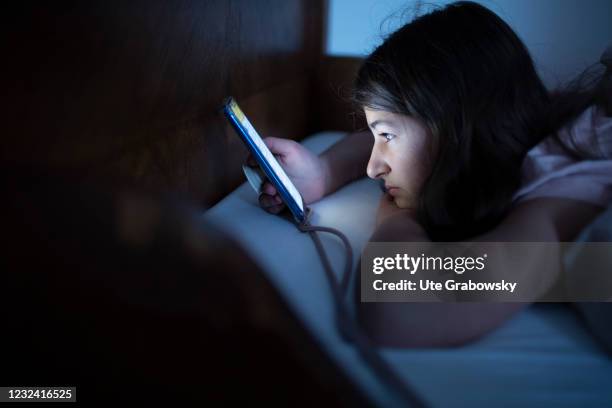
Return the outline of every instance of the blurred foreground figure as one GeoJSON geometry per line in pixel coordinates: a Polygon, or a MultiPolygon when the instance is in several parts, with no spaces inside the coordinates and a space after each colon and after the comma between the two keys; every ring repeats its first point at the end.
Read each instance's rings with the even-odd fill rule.
{"type": "Polygon", "coordinates": [[[176,403],[197,402],[264,402],[306,405],[329,403],[336,405],[365,405],[362,397],[319,349],[260,271],[238,246],[201,221],[192,208],[169,199],[161,200],[147,195],[106,190],[73,184],[64,179],[45,176],[16,176],[4,171],[2,184],[8,191],[1,206],[2,244],[2,311],[5,324],[3,339],[5,353],[1,382],[6,386],[76,386],[78,402],[99,402],[128,401],[176,403]]]}

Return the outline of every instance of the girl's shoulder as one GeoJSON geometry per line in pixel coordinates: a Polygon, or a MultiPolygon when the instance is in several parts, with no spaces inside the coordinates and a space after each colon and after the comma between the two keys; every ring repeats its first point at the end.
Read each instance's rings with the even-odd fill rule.
{"type": "Polygon", "coordinates": [[[559,138],[566,145],[574,145],[580,150],[597,152],[605,158],[598,159],[581,159],[573,156],[552,137],[548,137],[529,151],[522,165],[522,183],[520,188],[514,196],[514,204],[538,197],[546,197],[569,198],[605,207],[612,203],[612,117],[606,116],[601,108],[594,106],[589,106],[574,122],[558,131],[559,138]]]}

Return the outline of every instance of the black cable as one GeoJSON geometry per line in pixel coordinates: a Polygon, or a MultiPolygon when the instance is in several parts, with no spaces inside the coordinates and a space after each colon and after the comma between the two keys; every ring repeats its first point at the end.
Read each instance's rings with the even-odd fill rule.
{"type": "Polygon", "coordinates": [[[300,231],[309,233],[319,254],[329,282],[334,300],[336,325],[343,339],[354,344],[363,360],[390,386],[394,389],[400,398],[410,407],[426,407],[424,401],[412,390],[405,380],[400,377],[380,354],[375,346],[357,323],[351,316],[345,300],[351,276],[353,255],[349,240],[342,232],[333,228],[310,225],[309,219],[312,212],[308,207],[305,221],[297,226],[300,231]],[[337,280],[330,262],[321,242],[317,232],[326,232],[338,236],[344,244],[346,253],[346,261],[344,271],[341,277],[341,285],[337,280]]]}
{"type": "MultiPolygon", "coordinates": [[[[311,233],[316,231],[327,232],[333,234],[339,237],[345,246],[346,256],[346,260],[343,274],[341,276],[340,290],[342,297],[348,293],[348,288],[350,281],[350,277],[352,268],[353,258],[352,248],[349,241],[345,235],[338,230],[332,228],[319,226],[313,226],[307,223],[299,225],[300,232],[309,232],[313,238],[316,237],[315,244],[320,254],[324,253],[322,245],[317,235],[311,233]]],[[[324,266],[330,279],[335,278],[334,274],[333,274],[331,265],[326,255],[321,255],[321,260],[325,259],[326,264],[324,266]]]]}

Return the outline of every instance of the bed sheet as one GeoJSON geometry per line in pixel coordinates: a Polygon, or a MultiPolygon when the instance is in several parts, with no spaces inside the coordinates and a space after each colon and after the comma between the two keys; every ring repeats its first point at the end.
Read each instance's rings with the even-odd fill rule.
{"type": "MultiPolygon", "coordinates": [[[[383,349],[382,353],[402,377],[406,379],[425,401],[436,407],[472,406],[523,407],[592,407],[612,406],[612,360],[589,335],[575,312],[564,304],[539,304],[527,308],[497,330],[476,342],[459,348],[418,350],[398,349],[383,349]]],[[[288,217],[267,214],[257,205],[257,195],[247,182],[204,213],[205,219],[227,232],[238,241],[266,273],[296,314],[338,365],[380,406],[398,406],[399,401],[359,357],[354,347],[342,340],[335,329],[331,293],[316,250],[307,234],[300,233],[288,217]]],[[[364,178],[348,185],[311,206],[314,211],[312,224],[335,227],[347,235],[355,254],[359,254],[373,231],[375,210],[382,192],[375,181],[364,178]]],[[[342,271],[344,251],[340,240],[328,234],[320,234],[335,271],[342,271]]],[[[340,132],[322,132],[306,139],[302,144],[318,154],[345,135],[340,132]]],[[[354,268],[359,259],[355,255],[354,268]]]]}

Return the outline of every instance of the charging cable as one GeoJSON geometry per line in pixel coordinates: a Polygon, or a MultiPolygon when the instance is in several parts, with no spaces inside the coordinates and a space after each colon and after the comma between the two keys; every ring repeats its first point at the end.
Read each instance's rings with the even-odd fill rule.
{"type": "Polygon", "coordinates": [[[340,334],[345,341],[354,344],[363,360],[377,373],[382,380],[388,384],[409,407],[425,407],[426,405],[409,386],[406,381],[399,376],[382,356],[356,321],[351,315],[347,303],[347,295],[350,283],[353,260],[353,253],[349,240],[342,232],[334,228],[310,225],[310,219],[313,211],[307,206],[305,220],[297,225],[301,232],[308,233],[313,241],[321,259],[331,289],[334,302],[336,325],[340,334]],[[318,232],[330,233],[339,237],[345,248],[346,259],[343,273],[339,282],[334,273],[333,269],[319,237],[318,232]]]}

